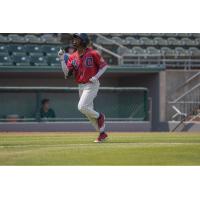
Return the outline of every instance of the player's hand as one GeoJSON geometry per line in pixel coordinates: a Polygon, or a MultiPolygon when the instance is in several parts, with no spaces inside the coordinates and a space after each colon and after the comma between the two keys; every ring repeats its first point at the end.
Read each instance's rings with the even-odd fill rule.
{"type": "Polygon", "coordinates": [[[58,58],[59,56],[60,61],[64,61],[64,52],[61,48],[58,53],[58,58]]]}
{"type": "Polygon", "coordinates": [[[96,83],[98,80],[98,78],[94,76],[95,77],[90,78],[89,81],[93,83],[96,83]]]}

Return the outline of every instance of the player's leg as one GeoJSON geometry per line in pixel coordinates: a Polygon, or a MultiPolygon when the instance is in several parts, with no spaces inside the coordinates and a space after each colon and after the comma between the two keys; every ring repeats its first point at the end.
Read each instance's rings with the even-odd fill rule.
{"type": "Polygon", "coordinates": [[[98,129],[100,133],[98,137],[95,141],[96,142],[100,142],[104,141],[107,137],[107,135],[104,130],[105,129],[104,116],[101,114],[97,113],[95,117],[95,114],[96,112],[93,107],[93,101],[97,94],[99,87],[95,87],[91,88],[87,88],[83,89],[79,103],[78,108],[80,111],[81,112],[86,115],[92,124],[96,129],[97,131],[98,129]],[[102,126],[98,125],[100,124],[99,121],[101,121],[102,126]]]}
{"type": "MultiPolygon", "coordinates": [[[[88,114],[85,114],[85,115],[91,123],[97,132],[98,131],[99,131],[97,120],[95,118],[91,118],[88,114]]],[[[83,90],[81,89],[79,89],[79,95],[80,99],[83,93],[83,90]]],[[[93,109],[93,101],[90,106],[89,104],[89,107],[93,109]]]]}
{"type": "Polygon", "coordinates": [[[93,104],[93,101],[97,94],[98,90],[98,86],[89,88],[84,89],[84,87],[78,104],[78,110],[82,113],[92,118],[98,119],[100,115],[99,113],[95,111],[91,105],[93,104]]]}

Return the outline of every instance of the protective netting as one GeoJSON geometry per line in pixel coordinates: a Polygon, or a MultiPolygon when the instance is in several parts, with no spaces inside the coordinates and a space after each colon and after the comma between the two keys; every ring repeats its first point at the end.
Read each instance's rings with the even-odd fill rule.
{"type": "MultiPolygon", "coordinates": [[[[45,119],[40,119],[40,114],[41,100],[45,98],[50,99],[50,107],[54,110],[56,114],[56,118],[52,119],[48,119],[48,121],[70,121],[86,120],[86,118],[78,111],[77,107],[79,99],[78,92],[78,88],[50,87],[0,87],[0,106],[1,104],[0,115],[1,121],[9,121],[12,116],[16,116],[16,121],[42,121],[45,119]]],[[[101,87],[97,97],[94,102],[94,106],[95,110],[105,113],[107,120],[122,120],[141,121],[148,120],[148,92],[146,88],[120,87],[101,87]]]]}

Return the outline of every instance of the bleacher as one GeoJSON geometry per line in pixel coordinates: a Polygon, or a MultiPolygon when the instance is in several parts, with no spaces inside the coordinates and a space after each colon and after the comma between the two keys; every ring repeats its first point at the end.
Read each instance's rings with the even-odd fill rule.
{"type": "MultiPolygon", "coordinates": [[[[109,65],[114,66],[131,66],[164,65],[169,68],[200,68],[200,34],[196,33],[141,33],[123,34],[111,33],[109,34],[90,34],[94,47],[100,50],[109,65]]],[[[57,52],[61,46],[65,45],[70,42],[69,35],[71,34],[0,34],[0,66],[16,66],[20,67],[39,66],[59,66],[59,61],[57,57],[57,52]]]]}
{"type": "Polygon", "coordinates": [[[36,66],[57,66],[59,65],[59,61],[57,57],[57,53],[60,48],[60,40],[58,36],[59,35],[47,34],[24,34],[20,35],[18,34],[9,34],[7,35],[0,35],[0,66],[17,66],[21,67],[36,66]]]}

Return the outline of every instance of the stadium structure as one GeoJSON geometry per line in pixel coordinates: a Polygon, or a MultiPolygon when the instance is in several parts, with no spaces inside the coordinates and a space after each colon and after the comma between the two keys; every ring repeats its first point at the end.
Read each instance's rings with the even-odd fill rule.
{"type": "MultiPolygon", "coordinates": [[[[90,45],[99,50],[109,65],[109,68],[101,79],[101,88],[98,97],[95,101],[95,107],[105,112],[107,119],[107,131],[114,131],[199,131],[200,129],[200,56],[200,34],[196,33],[116,33],[104,34],[100,33],[98,34],[89,34],[92,42],[90,45]]],[[[0,34],[0,131],[93,131],[93,129],[84,117],[77,110],[78,97],[77,86],[72,78],[65,80],[62,72],[57,53],[60,48],[66,46],[71,43],[71,34],[0,34]],[[56,113],[56,118],[45,120],[40,117],[39,113],[41,100],[45,98],[51,99],[51,105],[54,109],[56,113]]]]}

